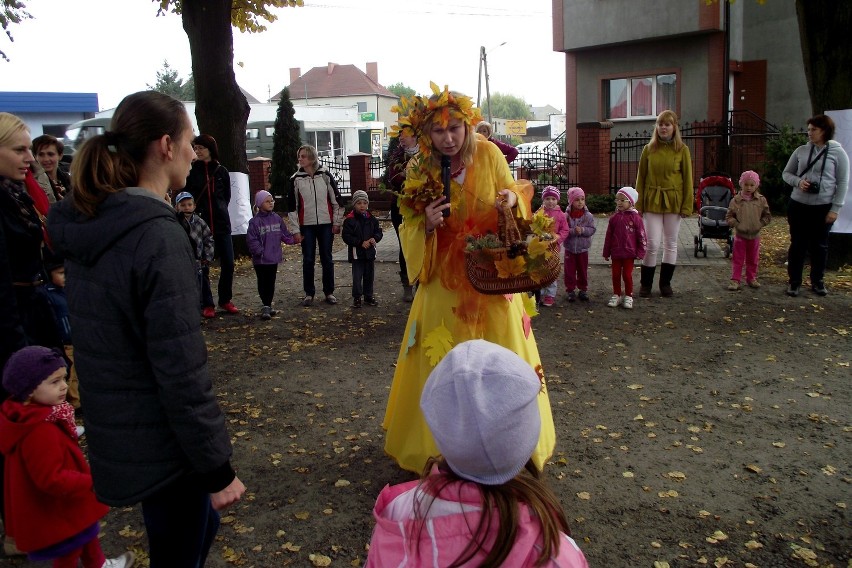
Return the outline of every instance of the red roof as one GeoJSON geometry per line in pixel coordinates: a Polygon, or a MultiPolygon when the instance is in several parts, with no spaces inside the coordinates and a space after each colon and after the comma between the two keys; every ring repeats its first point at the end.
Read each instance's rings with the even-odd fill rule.
{"type": "MultiPolygon", "coordinates": [[[[315,98],[338,97],[357,95],[377,95],[397,98],[397,97],[354,65],[338,65],[330,62],[327,66],[313,68],[290,83],[289,88],[291,98],[315,98]]],[[[280,92],[271,99],[280,100],[280,92]]]]}

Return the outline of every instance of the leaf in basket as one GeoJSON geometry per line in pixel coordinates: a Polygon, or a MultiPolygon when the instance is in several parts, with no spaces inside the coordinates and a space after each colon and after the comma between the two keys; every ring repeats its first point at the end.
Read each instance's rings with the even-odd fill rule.
{"type": "Polygon", "coordinates": [[[446,328],[442,320],[442,324],[428,333],[423,341],[423,345],[425,349],[425,353],[430,360],[430,364],[434,367],[453,347],[453,339],[450,330],[446,328]]]}
{"type": "Polygon", "coordinates": [[[537,263],[528,270],[528,276],[535,282],[542,282],[548,276],[550,272],[546,263],[537,263]]]}
{"type": "Polygon", "coordinates": [[[510,260],[507,256],[493,262],[498,272],[498,278],[509,278],[523,274],[526,270],[526,262],[521,255],[510,260]]]}
{"type": "Polygon", "coordinates": [[[527,253],[531,259],[537,259],[543,255],[544,260],[550,258],[552,253],[549,249],[549,246],[547,242],[543,241],[537,237],[534,237],[528,246],[527,253]]]}

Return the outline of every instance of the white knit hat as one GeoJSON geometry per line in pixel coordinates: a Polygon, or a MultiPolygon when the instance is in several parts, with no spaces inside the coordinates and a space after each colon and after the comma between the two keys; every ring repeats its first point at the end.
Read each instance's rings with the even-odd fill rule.
{"type": "Polygon", "coordinates": [[[451,469],[462,478],[487,485],[500,485],[515,477],[530,459],[538,441],[541,426],[538,399],[542,384],[537,374],[528,363],[506,348],[484,340],[471,340],[455,346],[432,371],[423,389],[420,405],[438,448],[451,469]]]}
{"type": "Polygon", "coordinates": [[[628,198],[629,202],[630,200],[631,207],[635,205],[638,198],[638,194],[637,190],[632,187],[626,186],[619,189],[616,195],[621,194],[628,198]]]}

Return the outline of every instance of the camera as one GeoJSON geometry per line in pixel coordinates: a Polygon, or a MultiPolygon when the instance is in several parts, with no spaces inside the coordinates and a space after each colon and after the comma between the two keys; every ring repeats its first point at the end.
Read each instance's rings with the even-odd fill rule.
{"type": "Polygon", "coordinates": [[[819,184],[818,182],[810,182],[808,187],[806,191],[808,193],[819,193],[820,189],[819,184]]]}

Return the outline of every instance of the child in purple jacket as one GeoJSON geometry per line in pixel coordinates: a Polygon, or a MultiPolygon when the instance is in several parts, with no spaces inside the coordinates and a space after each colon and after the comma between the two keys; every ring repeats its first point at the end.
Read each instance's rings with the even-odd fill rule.
{"type": "Polygon", "coordinates": [[[281,243],[294,244],[294,239],[282,218],[277,214],[273,212],[274,200],[269,192],[262,190],[255,195],[256,214],[249,222],[246,238],[246,242],[256,274],[258,291],[262,304],[260,318],[268,321],[276,312],[272,307],[278,265],[283,259],[281,243]]]}
{"type": "MultiPolygon", "coordinates": [[[[542,191],[542,206],[540,211],[552,218],[555,222],[553,231],[562,251],[562,245],[568,235],[569,230],[569,226],[565,215],[559,207],[559,201],[561,197],[560,190],[553,186],[546,186],[542,191]]],[[[545,307],[550,307],[554,305],[557,291],[558,279],[540,291],[543,298],[542,303],[545,307]]]]}
{"type": "Polygon", "coordinates": [[[635,209],[635,204],[638,197],[637,191],[631,187],[623,187],[616,193],[616,213],[609,219],[602,255],[607,262],[612,257],[612,274],[613,294],[607,305],[612,308],[621,305],[626,309],[633,309],[633,277],[634,259],[643,259],[645,255],[647,242],[644,225],[641,214],[635,209]],[[621,284],[623,279],[624,284],[623,295],[621,284]]]}
{"type": "Polygon", "coordinates": [[[596,231],[594,217],[585,205],[585,193],[580,187],[571,187],[568,191],[568,205],[565,212],[569,227],[569,234],[563,245],[565,252],[564,259],[564,269],[565,285],[567,294],[566,300],[573,303],[578,297],[575,293],[575,289],[579,288],[579,300],[585,302],[589,301],[588,292],[588,263],[591,240],[596,231]]]}

